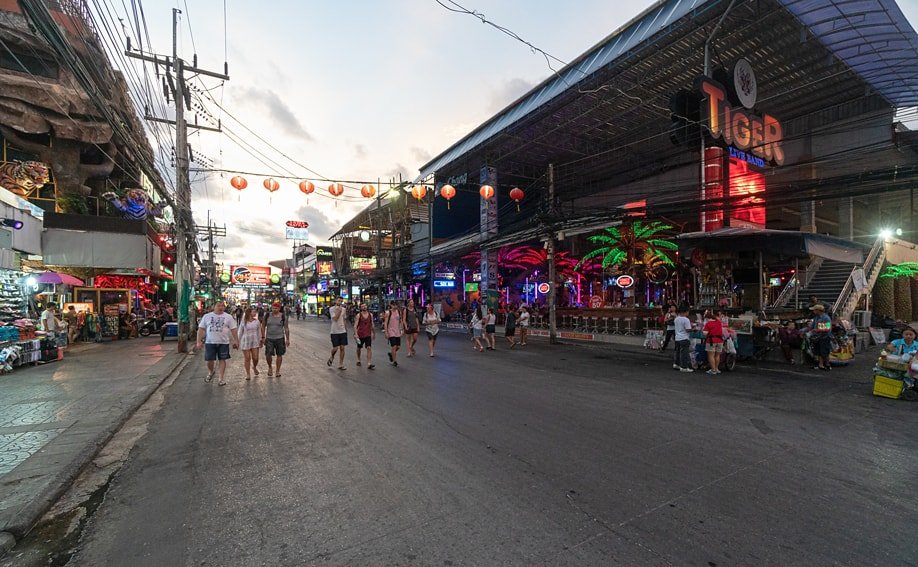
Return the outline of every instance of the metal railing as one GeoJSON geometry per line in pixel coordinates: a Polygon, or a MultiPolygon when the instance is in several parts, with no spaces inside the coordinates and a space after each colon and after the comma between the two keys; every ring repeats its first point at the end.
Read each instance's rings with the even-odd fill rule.
{"type": "Polygon", "coordinates": [[[779,295],[773,303],[771,307],[775,309],[784,307],[790,299],[791,294],[793,293],[797,285],[798,279],[798,275],[795,273],[787,282],[779,295]]]}
{"type": "MultiPolygon", "coordinates": [[[[852,313],[860,294],[855,292],[854,275],[858,267],[855,267],[849,275],[832,309],[833,316],[848,318],[852,313]]],[[[885,239],[881,237],[874,244],[862,268],[866,281],[868,291],[873,286],[885,259],[885,239]]]]}

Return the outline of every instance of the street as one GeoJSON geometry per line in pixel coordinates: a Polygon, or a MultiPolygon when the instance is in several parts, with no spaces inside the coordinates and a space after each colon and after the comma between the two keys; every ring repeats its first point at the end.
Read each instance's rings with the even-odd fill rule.
{"type": "Polygon", "coordinates": [[[907,536],[918,518],[918,499],[905,486],[918,468],[918,443],[903,431],[915,423],[913,404],[871,398],[868,377],[745,370],[717,377],[671,372],[663,356],[532,343],[525,349],[475,353],[463,334],[444,334],[436,359],[428,358],[423,339],[416,359],[403,358],[395,369],[376,351],[376,371],[355,367],[351,345],[346,371],[327,368],[327,322],[292,321],[293,343],[281,379],[262,376],[246,384],[235,351],[226,387],[203,383],[204,362],[191,363],[167,393],[166,404],[109,489],[103,504],[91,519],[71,565],[448,565],[541,564],[564,565],[894,565],[914,562],[917,539],[907,536]]]}

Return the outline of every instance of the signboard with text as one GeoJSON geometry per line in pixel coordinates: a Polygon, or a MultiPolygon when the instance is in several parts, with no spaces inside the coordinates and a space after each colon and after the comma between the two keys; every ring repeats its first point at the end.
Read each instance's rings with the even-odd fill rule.
{"type": "Polygon", "coordinates": [[[377,268],[377,260],[376,256],[366,257],[350,256],[350,268],[353,270],[372,270],[377,268]]]}
{"type": "Polygon", "coordinates": [[[288,240],[293,240],[306,241],[309,237],[309,233],[308,229],[309,225],[307,221],[287,220],[285,226],[285,238],[288,240]]]}
{"type": "Polygon", "coordinates": [[[254,287],[252,286],[267,286],[272,284],[271,271],[270,267],[266,266],[244,266],[234,265],[230,267],[230,284],[233,285],[254,287]]]}

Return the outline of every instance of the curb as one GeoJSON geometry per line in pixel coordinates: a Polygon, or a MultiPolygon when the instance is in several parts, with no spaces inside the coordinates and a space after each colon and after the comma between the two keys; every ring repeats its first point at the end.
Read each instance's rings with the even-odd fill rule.
{"type": "Polygon", "coordinates": [[[0,533],[0,558],[15,545],[16,538],[21,538],[28,534],[45,513],[66,491],[82,471],[122,426],[176,370],[187,357],[175,354],[173,359],[159,362],[150,369],[160,365],[164,367],[156,379],[145,389],[131,399],[126,401],[126,406],[117,419],[87,444],[84,450],[55,474],[47,488],[43,490],[24,508],[16,519],[6,526],[2,526],[0,533]]]}

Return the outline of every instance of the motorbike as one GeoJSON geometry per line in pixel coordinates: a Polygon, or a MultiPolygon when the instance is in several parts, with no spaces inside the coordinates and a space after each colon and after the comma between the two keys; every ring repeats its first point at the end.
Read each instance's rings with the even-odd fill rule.
{"type": "Polygon", "coordinates": [[[161,319],[152,318],[154,319],[146,319],[139,323],[138,328],[138,332],[141,336],[146,337],[152,334],[160,334],[165,322],[161,319]]]}

